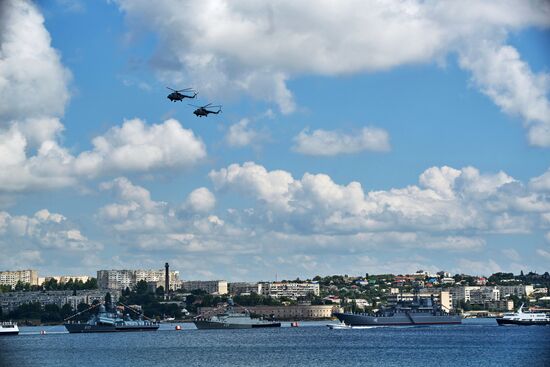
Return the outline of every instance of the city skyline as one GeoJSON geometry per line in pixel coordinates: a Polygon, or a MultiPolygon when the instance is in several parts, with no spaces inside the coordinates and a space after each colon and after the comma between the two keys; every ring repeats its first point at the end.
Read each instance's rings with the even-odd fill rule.
{"type": "Polygon", "coordinates": [[[331,2],[184,2],[125,0],[94,2],[60,0],[1,2],[0,8],[0,270],[36,269],[43,274],[94,274],[97,269],[160,269],[167,260],[183,279],[225,279],[233,281],[307,278],[332,274],[411,273],[419,269],[490,276],[494,272],[547,272],[550,259],[550,8],[545,1],[511,1],[438,3],[414,1],[355,2],[335,5],[331,2]],[[222,113],[197,119],[187,102],[198,105],[210,103],[223,105],[222,113]],[[169,88],[195,88],[199,93],[195,100],[168,101],[169,88]]]}

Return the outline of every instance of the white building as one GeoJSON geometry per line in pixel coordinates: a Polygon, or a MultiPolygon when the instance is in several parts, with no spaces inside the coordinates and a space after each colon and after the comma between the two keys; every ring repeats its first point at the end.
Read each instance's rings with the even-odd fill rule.
{"type": "MultiPolygon", "coordinates": [[[[147,270],[139,269],[137,270],[101,270],[97,271],[97,275],[98,287],[101,289],[114,289],[123,290],[127,288],[131,289],[140,281],[145,281],[149,283],[155,282],[163,286],[164,286],[165,269],[157,270],[147,270]]],[[[180,283],[178,271],[169,271],[169,285],[171,290],[178,289],[180,283]]]]}
{"type": "Polygon", "coordinates": [[[224,280],[201,281],[197,280],[197,281],[181,281],[181,287],[187,291],[199,290],[203,290],[209,294],[219,295],[228,294],[228,282],[224,280]]]}
{"type": "Polygon", "coordinates": [[[16,286],[18,282],[27,283],[31,285],[39,285],[38,280],[38,273],[36,270],[32,270],[27,270],[5,271],[0,271],[0,285],[8,285],[12,287],[16,286]]]}
{"type": "Polygon", "coordinates": [[[295,299],[308,296],[312,294],[316,296],[320,296],[320,287],[318,282],[264,282],[260,284],[260,291],[262,295],[269,296],[274,298],[287,297],[285,298],[295,299]]]}

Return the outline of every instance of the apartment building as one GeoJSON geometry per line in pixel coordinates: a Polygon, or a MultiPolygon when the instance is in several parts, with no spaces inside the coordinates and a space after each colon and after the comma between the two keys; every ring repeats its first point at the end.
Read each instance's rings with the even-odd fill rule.
{"type": "Polygon", "coordinates": [[[295,299],[308,296],[312,294],[316,296],[320,296],[320,288],[319,283],[315,282],[264,282],[259,284],[259,290],[262,295],[278,298],[285,297],[291,299],[295,299]]]}
{"type": "Polygon", "coordinates": [[[203,290],[209,294],[218,295],[228,294],[228,282],[224,280],[200,281],[181,281],[181,287],[187,291],[199,290],[203,290]]]}
{"type": "Polygon", "coordinates": [[[31,285],[39,285],[38,280],[38,272],[35,270],[28,269],[30,270],[3,271],[0,271],[0,285],[8,285],[12,287],[16,286],[18,282],[27,283],[31,285]]]}
{"type": "MultiPolygon", "coordinates": [[[[145,281],[149,283],[155,283],[164,286],[165,270],[137,269],[139,270],[101,270],[97,271],[97,275],[98,287],[101,289],[114,289],[123,290],[127,288],[132,288],[140,281],[145,281]]],[[[179,275],[179,271],[169,271],[169,285],[171,290],[175,290],[179,288],[180,284],[179,275]]]]}

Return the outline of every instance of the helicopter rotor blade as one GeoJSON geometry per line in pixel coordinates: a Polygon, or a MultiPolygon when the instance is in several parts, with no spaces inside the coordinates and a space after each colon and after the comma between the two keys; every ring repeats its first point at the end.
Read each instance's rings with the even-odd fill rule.
{"type": "Polygon", "coordinates": [[[165,87],[168,89],[176,92],[176,90],[169,87],[165,87]]]}
{"type": "Polygon", "coordinates": [[[176,92],[182,92],[193,91],[193,88],[187,88],[179,90],[176,92]]]}
{"type": "Polygon", "coordinates": [[[187,104],[190,106],[197,108],[203,108],[201,106],[197,106],[192,104],[187,104]]]}

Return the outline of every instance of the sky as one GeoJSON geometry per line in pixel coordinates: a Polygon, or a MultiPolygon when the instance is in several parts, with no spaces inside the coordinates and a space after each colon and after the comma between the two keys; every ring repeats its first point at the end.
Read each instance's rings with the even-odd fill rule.
{"type": "Polygon", "coordinates": [[[160,269],[167,260],[183,279],[267,280],[305,278],[328,274],[405,273],[420,270],[489,275],[495,272],[550,271],[550,5],[549,1],[422,1],[418,0],[340,1],[109,0],[7,1],[0,2],[0,270],[34,268],[44,275],[94,275],[98,269],[160,269]],[[196,88],[197,99],[169,102],[167,88],[196,88]],[[189,104],[222,104],[222,113],[198,119],[189,104]]]}

